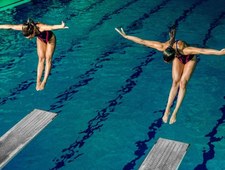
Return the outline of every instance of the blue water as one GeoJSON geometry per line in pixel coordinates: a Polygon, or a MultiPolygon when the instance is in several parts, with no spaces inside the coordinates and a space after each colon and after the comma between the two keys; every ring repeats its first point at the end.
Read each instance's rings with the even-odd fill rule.
{"type": "Polygon", "coordinates": [[[1,136],[27,114],[36,108],[58,113],[57,118],[51,123],[18,154],[3,170],[38,170],[42,169],[83,170],[121,170],[138,169],[146,156],[159,137],[185,142],[191,144],[178,170],[225,170],[224,162],[225,144],[224,138],[225,102],[224,80],[225,70],[225,57],[205,56],[200,56],[196,69],[188,85],[187,94],[178,115],[177,122],[173,125],[163,124],[161,119],[166,103],[171,84],[171,65],[164,63],[159,52],[139,45],[122,38],[113,28],[122,26],[128,34],[159,41],[166,41],[168,37],[168,28],[175,24],[178,28],[176,37],[199,47],[207,47],[219,49],[224,48],[225,38],[225,16],[224,1],[202,0],[181,1],[177,0],[160,0],[156,1],[142,0],[127,0],[121,1],[97,0],[81,1],[64,0],[46,1],[35,0],[20,7],[0,13],[1,20],[0,24],[10,23],[17,24],[24,22],[29,17],[41,22],[49,24],[60,24],[63,20],[70,28],[66,30],[60,30],[54,31],[57,37],[57,47],[54,55],[52,71],[44,91],[36,92],[35,87],[37,59],[35,39],[30,41],[24,38],[20,32],[5,30],[0,30],[0,121],[1,125],[0,134],[1,136]]]}

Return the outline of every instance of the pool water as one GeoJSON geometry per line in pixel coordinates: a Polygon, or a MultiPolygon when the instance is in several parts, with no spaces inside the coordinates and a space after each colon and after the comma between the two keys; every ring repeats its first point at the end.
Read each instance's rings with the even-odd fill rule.
{"type": "Polygon", "coordinates": [[[141,0],[126,0],[122,1],[96,0],[83,1],[62,0],[46,1],[35,0],[22,6],[6,11],[0,12],[1,20],[0,24],[19,24],[25,22],[27,18],[49,24],[60,24],[63,20],[70,29],[54,31],[57,38],[57,46],[53,60],[53,66],[48,82],[44,91],[36,92],[35,87],[37,61],[36,46],[36,41],[24,39],[20,32],[9,30],[0,30],[0,101],[1,121],[0,135],[2,135],[20,120],[35,108],[58,113],[58,116],[7,165],[3,170],[37,170],[41,169],[84,170],[103,170],[138,169],[148,153],[159,137],[185,142],[191,144],[178,170],[225,170],[224,160],[225,146],[224,136],[225,104],[224,76],[225,57],[206,56],[200,55],[196,69],[188,85],[187,93],[180,109],[176,124],[171,125],[162,123],[161,118],[164,111],[171,84],[171,64],[165,64],[160,53],[122,38],[113,28],[122,26],[128,34],[151,40],[164,41],[168,40],[168,28],[173,25],[177,25],[177,38],[197,46],[219,49],[224,48],[225,18],[224,1],[202,0],[181,1],[177,0],[161,0],[157,1],[141,0]]]}

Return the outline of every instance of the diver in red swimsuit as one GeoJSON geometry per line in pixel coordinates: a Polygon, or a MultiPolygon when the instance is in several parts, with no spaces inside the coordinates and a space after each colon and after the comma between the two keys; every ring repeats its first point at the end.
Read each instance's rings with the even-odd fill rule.
{"type": "Polygon", "coordinates": [[[0,25],[0,29],[10,29],[22,31],[23,34],[26,38],[31,39],[35,37],[37,37],[37,47],[38,59],[37,76],[36,89],[37,91],[42,90],[43,90],[47,81],[48,77],[50,73],[52,62],[52,58],[55,48],[56,42],[56,38],[54,34],[51,30],[62,29],[68,28],[63,21],[60,25],[48,25],[41,23],[34,23],[30,18],[26,23],[17,25],[9,25],[11,24],[0,25]]]}
{"type": "Polygon", "coordinates": [[[225,55],[225,48],[220,50],[199,48],[189,46],[183,41],[175,41],[175,36],[176,30],[172,29],[170,33],[170,40],[164,43],[156,41],[146,40],[133,36],[126,35],[122,28],[120,29],[115,28],[118,33],[125,38],[139,44],[145,45],[146,46],[157,50],[163,52],[163,58],[165,62],[172,62],[172,80],[173,78],[172,86],[170,91],[166,108],[162,119],[164,123],[167,123],[170,112],[170,109],[176,96],[177,96],[177,102],[174,110],[172,114],[170,119],[169,124],[172,124],[176,122],[176,118],[177,114],[185,95],[186,91],[186,86],[191,77],[192,74],[196,65],[196,54],[213,55],[225,55]]]}

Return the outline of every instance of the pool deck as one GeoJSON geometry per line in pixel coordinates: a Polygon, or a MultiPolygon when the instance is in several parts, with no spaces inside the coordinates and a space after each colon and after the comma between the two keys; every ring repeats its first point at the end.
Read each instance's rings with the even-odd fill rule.
{"type": "Polygon", "coordinates": [[[0,3],[0,11],[4,11],[4,10],[18,6],[28,2],[30,2],[30,0],[1,0],[0,3]]]}
{"type": "Polygon", "coordinates": [[[36,135],[40,132],[55,118],[56,114],[54,113],[36,109],[33,110],[33,111],[26,116],[21,120],[0,138],[0,169],[2,169],[12,158],[30,142],[36,135]]]}
{"type": "Polygon", "coordinates": [[[189,146],[189,144],[172,140],[167,139],[159,138],[157,142],[153,147],[143,162],[139,169],[140,170],[177,170],[183,158],[186,153],[187,149],[189,146]]]}

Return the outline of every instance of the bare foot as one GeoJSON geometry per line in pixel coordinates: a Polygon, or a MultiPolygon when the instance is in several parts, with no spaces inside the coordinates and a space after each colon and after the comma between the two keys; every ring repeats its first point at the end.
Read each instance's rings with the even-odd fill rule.
{"type": "Polygon", "coordinates": [[[43,90],[45,86],[46,83],[44,82],[42,82],[39,88],[39,90],[43,90]]]}
{"type": "Polygon", "coordinates": [[[171,116],[169,124],[172,124],[176,122],[176,115],[172,114],[172,116],[171,116]]]}
{"type": "Polygon", "coordinates": [[[162,118],[162,121],[165,123],[167,123],[169,114],[171,113],[169,112],[165,112],[162,118]]]}
{"type": "Polygon", "coordinates": [[[36,90],[39,91],[43,90],[45,86],[46,83],[44,82],[40,83],[37,83],[36,86],[36,90]]]}
{"type": "Polygon", "coordinates": [[[36,86],[36,90],[39,91],[40,89],[41,83],[37,83],[36,86]]]}

